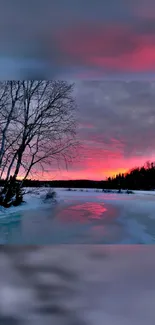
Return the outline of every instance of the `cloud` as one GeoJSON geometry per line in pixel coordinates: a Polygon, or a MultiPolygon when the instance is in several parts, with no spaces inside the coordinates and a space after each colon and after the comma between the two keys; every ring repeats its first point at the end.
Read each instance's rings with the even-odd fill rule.
{"type": "Polygon", "coordinates": [[[149,148],[154,148],[155,128],[154,130],[155,112],[154,108],[155,100],[155,82],[99,82],[88,81],[90,82],[82,82],[78,86],[77,100],[78,102],[80,113],[82,123],[92,124],[94,128],[85,129],[81,130],[81,136],[88,140],[92,137],[94,142],[101,143],[112,138],[117,140],[126,145],[125,149],[126,155],[132,155],[132,151],[130,145],[137,146],[137,152],[140,148],[144,152],[148,152],[149,148]],[[128,151],[128,144],[130,149],[128,151]]]}
{"type": "Polygon", "coordinates": [[[57,41],[61,52],[65,54],[67,65],[69,61],[71,65],[80,65],[89,68],[101,68],[104,78],[104,73],[131,72],[129,73],[150,72],[155,69],[155,41],[153,34],[154,23],[148,29],[148,25],[142,26],[146,30],[142,30],[141,24],[136,23],[132,25],[124,23],[125,24],[115,23],[105,24],[105,22],[98,24],[79,24],[67,27],[59,30],[56,34],[57,41]]]}

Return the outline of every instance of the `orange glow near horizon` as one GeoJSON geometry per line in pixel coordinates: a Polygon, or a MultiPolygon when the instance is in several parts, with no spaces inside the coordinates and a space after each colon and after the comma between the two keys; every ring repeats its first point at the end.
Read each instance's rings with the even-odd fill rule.
{"type": "MultiPolygon", "coordinates": [[[[41,180],[45,181],[52,180],[83,180],[81,179],[90,180],[95,180],[97,181],[104,180],[109,177],[114,177],[118,174],[124,174],[128,172],[129,172],[129,170],[138,166],[140,167],[143,166],[148,159],[144,160],[143,158],[141,162],[141,163],[138,164],[136,160],[131,162],[127,163],[128,167],[124,168],[108,168],[98,169],[96,164],[96,168],[92,169],[83,167],[85,168],[82,170],[65,170],[65,169],[58,172],[54,171],[45,172],[44,174],[37,172],[37,176],[32,177],[28,177],[35,180],[41,180]]],[[[22,176],[17,178],[22,179],[22,176]]]]}

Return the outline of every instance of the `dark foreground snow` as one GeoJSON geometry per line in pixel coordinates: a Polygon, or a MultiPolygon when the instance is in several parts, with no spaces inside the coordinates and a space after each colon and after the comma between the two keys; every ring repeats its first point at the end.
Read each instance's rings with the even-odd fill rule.
{"type": "Polygon", "coordinates": [[[76,246],[66,245],[66,246],[14,248],[6,247],[1,247],[0,254],[0,324],[5,325],[80,325],[147,325],[155,325],[155,312],[154,308],[155,300],[155,261],[154,257],[155,253],[155,246],[86,246],[76,246]]]}

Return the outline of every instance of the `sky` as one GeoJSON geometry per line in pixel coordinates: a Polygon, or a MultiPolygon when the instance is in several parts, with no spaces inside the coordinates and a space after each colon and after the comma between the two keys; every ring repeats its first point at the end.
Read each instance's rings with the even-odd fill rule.
{"type": "Polygon", "coordinates": [[[28,0],[25,2],[18,0],[1,0],[0,23],[0,65],[1,76],[8,78],[8,76],[16,78],[22,77],[47,78],[58,78],[67,79],[71,78],[82,79],[116,79],[146,79],[154,78],[155,66],[155,0],[132,0],[128,1],[120,0],[42,0],[28,0]]]}
{"type": "Polygon", "coordinates": [[[17,79],[21,78],[48,79],[59,79],[75,81],[75,93],[78,106],[78,117],[79,123],[78,136],[83,145],[83,149],[78,160],[70,167],[69,171],[53,169],[44,176],[45,178],[64,179],[86,178],[91,179],[102,179],[120,172],[124,172],[133,167],[144,164],[146,160],[155,160],[155,130],[154,126],[155,118],[155,0],[132,0],[128,1],[120,0],[29,0],[25,2],[18,0],[1,0],[0,23],[0,70],[1,78],[17,79]]]}
{"type": "MultiPolygon", "coordinates": [[[[77,136],[82,146],[79,152],[79,156],[67,170],[63,168],[59,171],[57,167],[49,169],[48,173],[44,173],[43,179],[90,179],[101,180],[119,173],[125,173],[130,169],[139,166],[143,166],[148,161],[155,161],[155,81],[96,81],[83,81],[76,81],[74,91],[78,108],[77,110],[78,128],[77,136]]],[[[40,179],[43,176],[39,175],[40,179]]]]}

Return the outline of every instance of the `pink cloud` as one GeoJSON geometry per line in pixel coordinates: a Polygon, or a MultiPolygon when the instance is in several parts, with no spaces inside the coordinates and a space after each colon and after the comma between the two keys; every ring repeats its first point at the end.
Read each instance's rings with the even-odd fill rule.
{"type": "Polygon", "coordinates": [[[130,26],[126,24],[114,25],[103,24],[97,25],[85,25],[78,25],[58,31],[56,38],[60,48],[67,58],[69,62],[81,64],[94,68],[108,69],[112,70],[136,72],[151,71],[155,68],[155,37],[144,33],[143,35],[139,34],[130,26]]]}

